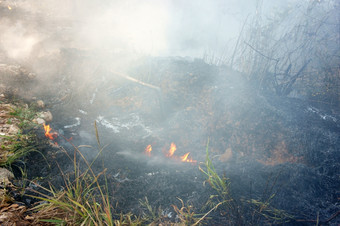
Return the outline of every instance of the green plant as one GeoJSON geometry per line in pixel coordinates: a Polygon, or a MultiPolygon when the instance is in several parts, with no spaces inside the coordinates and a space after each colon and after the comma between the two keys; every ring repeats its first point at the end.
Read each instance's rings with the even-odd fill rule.
{"type": "Polygon", "coordinates": [[[65,175],[61,169],[61,171],[64,181],[65,186],[63,190],[59,191],[50,184],[49,189],[36,184],[36,185],[46,193],[35,191],[39,196],[32,196],[43,201],[40,205],[36,206],[33,210],[39,210],[39,215],[38,219],[41,221],[64,225],[64,224],[79,225],[113,225],[113,220],[111,211],[110,198],[108,194],[106,178],[106,168],[101,173],[96,174],[91,167],[103,150],[100,144],[97,128],[95,124],[96,135],[99,147],[99,151],[96,158],[90,163],[89,163],[79,149],[70,142],[74,149],[73,159],[62,147],[61,149],[73,163],[74,171],[71,175],[65,175]],[[85,163],[86,169],[82,171],[78,157],[79,155],[81,160],[85,163]],[[101,186],[98,180],[102,175],[105,179],[105,186],[101,186]]]}
{"type": "Polygon", "coordinates": [[[188,205],[184,205],[183,199],[177,198],[181,203],[182,207],[180,208],[179,209],[176,205],[172,205],[172,206],[177,214],[182,224],[187,225],[197,225],[205,218],[198,218],[203,214],[198,214],[194,213],[193,208],[193,206],[189,204],[188,205]]]}
{"type": "Polygon", "coordinates": [[[294,217],[288,214],[284,211],[273,207],[272,205],[271,207],[271,201],[275,195],[276,194],[272,194],[270,198],[267,200],[262,202],[262,201],[257,200],[253,199],[245,201],[249,204],[249,205],[253,211],[252,215],[253,217],[257,215],[258,216],[252,219],[256,220],[252,223],[256,224],[260,224],[261,222],[260,221],[262,217],[267,221],[270,223],[280,224],[288,222],[294,217]]]}
{"type": "Polygon", "coordinates": [[[0,148],[0,166],[7,167],[17,161],[31,152],[37,152],[41,154],[39,151],[37,151],[35,143],[34,144],[35,139],[35,135],[31,134],[27,135],[25,135],[18,133],[20,134],[18,134],[14,136],[8,136],[2,135],[0,136],[2,143],[1,147],[0,148]]]}
{"type": "Polygon", "coordinates": [[[28,179],[27,178],[27,171],[26,166],[24,163],[23,166],[15,165],[16,168],[19,169],[21,176],[20,174],[20,179],[19,179],[14,182],[16,182],[15,184],[20,193],[21,197],[22,196],[25,194],[25,190],[27,186],[28,179]]]}
{"type": "MultiPolygon", "coordinates": [[[[64,181],[64,188],[61,190],[56,189],[51,183],[48,188],[46,188],[34,182],[30,182],[37,186],[40,191],[34,190],[37,195],[31,196],[42,201],[36,206],[30,210],[35,212],[35,223],[43,222],[60,225],[141,225],[145,222],[151,219],[138,216],[131,213],[121,213],[114,216],[112,212],[113,208],[110,201],[113,198],[109,196],[108,188],[108,184],[106,176],[106,169],[96,174],[92,168],[94,163],[102,153],[106,146],[102,147],[99,137],[98,129],[95,122],[95,133],[98,145],[98,151],[97,155],[92,162],[88,162],[78,148],[83,147],[94,148],[88,145],[74,146],[69,140],[68,142],[72,145],[74,150],[72,158],[65,149],[60,148],[72,162],[74,168],[71,174],[65,174],[58,165],[64,181]],[[104,179],[99,183],[100,178],[104,179]]],[[[153,211],[146,198],[146,206],[153,211]]]]}
{"type": "Polygon", "coordinates": [[[150,226],[157,225],[161,225],[163,224],[168,225],[170,224],[171,225],[170,219],[163,213],[161,206],[160,206],[157,208],[153,208],[149,202],[147,197],[145,197],[145,201],[143,200],[139,200],[139,202],[142,208],[146,210],[147,211],[143,212],[141,220],[142,220],[144,224],[148,222],[150,226]]]}
{"type": "MultiPolygon", "coordinates": [[[[22,129],[28,129],[33,128],[36,124],[32,122],[35,117],[36,117],[37,113],[36,109],[35,108],[26,106],[27,107],[18,106],[16,106],[12,108],[10,113],[8,114],[11,116],[19,120],[18,126],[22,129]]],[[[11,121],[12,121],[12,119],[8,119],[11,121]]]]}
{"type": "Polygon", "coordinates": [[[117,226],[132,226],[143,225],[144,219],[142,219],[138,216],[134,215],[131,213],[123,214],[121,213],[119,217],[119,219],[114,220],[114,225],[117,226]]]}
{"type": "Polygon", "coordinates": [[[206,177],[206,182],[218,193],[212,197],[210,198],[215,198],[215,197],[225,202],[231,201],[232,199],[230,195],[230,184],[229,179],[224,176],[221,178],[217,173],[215,169],[209,156],[209,139],[206,148],[206,159],[204,165],[205,169],[202,168],[200,164],[199,169],[206,177]]]}
{"type": "Polygon", "coordinates": [[[231,194],[229,178],[224,176],[221,178],[216,171],[209,156],[209,139],[206,148],[206,159],[203,166],[199,165],[199,170],[203,173],[206,178],[205,182],[209,184],[216,192],[216,194],[211,195],[208,200],[206,204],[207,207],[212,208],[208,213],[216,209],[221,206],[224,206],[225,212],[229,219],[235,219],[237,224],[239,224],[243,221],[243,217],[240,213],[238,206],[231,194]]]}
{"type": "Polygon", "coordinates": [[[277,178],[275,180],[269,191],[265,191],[264,201],[253,199],[248,200],[246,199],[237,199],[231,192],[229,178],[219,176],[215,169],[209,156],[209,139],[206,148],[206,159],[202,167],[199,165],[199,170],[203,173],[206,178],[206,181],[216,193],[210,196],[206,204],[209,208],[213,207],[202,217],[205,217],[213,211],[214,211],[221,207],[221,215],[226,215],[228,224],[245,225],[249,224],[254,225],[258,225],[264,222],[263,221],[276,224],[290,221],[294,217],[281,210],[272,207],[271,202],[275,196],[272,190],[277,178]]]}
{"type": "Polygon", "coordinates": [[[141,200],[139,200],[140,205],[145,209],[146,209],[148,213],[146,214],[144,214],[144,219],[147,221],[151,222],[158,221],[161,217],[161,208],[158,208],[158,210],[156,210],[150,205],[148,200],[146,196],[145,198],[145,201],[141,200]]]}

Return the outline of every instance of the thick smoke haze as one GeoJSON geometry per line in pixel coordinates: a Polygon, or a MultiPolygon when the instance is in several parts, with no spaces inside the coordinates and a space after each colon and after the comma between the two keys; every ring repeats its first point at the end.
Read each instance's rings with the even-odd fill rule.
{"type": "MultiPolygon", "coordinates": [[[[2,1],[0,4],[9,6],[8,12],[3,13],[16,15],[16,19],[11,20],[7,18],[1,20],[1,47],[7,53],[8,57],[21,60],[38,57],[62,48],[78,48],[89,50],[105,51],[109,54],[128,56],[133,57],[145,55],[152,56],[179,56],[202,57],[203,53],[209,51],[218,54],[222,51],[228,51],[236,41],[242,25],[248,15],[255,14],[258,1],[237,1],[233,0],[227,1],[218,0],[214,1],[203,0],[195,1],[150,0],[144,1],[131,0],[125,1],[81,1],[77,0],[69,1],[61,1],[49,0],[44,2],[14,1],[2,1]]],[[[277,7],[288,6],[288,0],[273,4],[271,0],[263,3],[266,12],[272,11],[277,7]]]]}

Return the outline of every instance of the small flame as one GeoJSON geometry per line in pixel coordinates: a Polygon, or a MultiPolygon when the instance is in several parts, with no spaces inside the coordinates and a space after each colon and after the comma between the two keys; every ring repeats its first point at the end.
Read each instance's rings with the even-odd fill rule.
{"type": "MultiPolygon", "coordinates": [[[[176,144],[172,142],[170,146],[170,148],[167,153],[163,153],[165,154],[165,157],[170,158],[174,160],[184,162],[195,163],[198,161],[191,159],[193,158],[189,157],[190,152],[187,153],[182,156],[177,156],[176,157],[175,152],[177,149],[176,144]]],[[[152,147],[153,146],[149,145],[145,148],[144,154],[150,157],[151,155],[152,147]]]]}
{"type": "Polygon", "coordinates": [[[145,148],[145,152],[144,152],[147,156],[151,156],[152,147],[153,146],[149,145],[145,148]]]}
{"type": "Polygon", "coordinates": [[[183,162],[187,160],[188,156],[190,153],[189,151],[188,153],[187,153],[180,157],[181,161],[183,161],[183,162]]]}
{"type": "Polygon", "coordinates": [[[188,157],[190,153],[189,151],[188,153],[187,153],[180,157],[181,161],[184,162],[190,162],[195,163],[198,161],[191,159],[193,158],[188,158],[188,157]]]}
{"type": "Polygon", "coordinates": [[[47,125],[43,124],[45,132],[45,136],[50,139],[53,140],[59,135],[55,132],[51,132],[52,129],[51,129],[49,125],[47,125]]]}
{"type": "Polygon", "coordinates": [[[9,5],[7,6],[9,10],[12,10],[12,7],[9,5]]]}
{"type": "Polygon", "coordinates": [[[167,154],[166,153],[166,157],[172,157],[174,153],[177,149],[176,144],[175,145],[172,141],[171,146],[167,154]]]}

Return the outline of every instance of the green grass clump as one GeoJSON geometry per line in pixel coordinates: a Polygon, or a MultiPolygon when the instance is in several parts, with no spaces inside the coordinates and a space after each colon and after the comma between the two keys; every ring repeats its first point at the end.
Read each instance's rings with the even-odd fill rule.
{"type": "MultiPolygon", "coordinates": [[[[34,107],[30,107],[26,106],[24,107],[20,106],[16,106],[12,108],[10,113],[8,114],[19,121],[18,126],[21,130],[30,129],[36,126],[36,125],[37,124],[33,123],[33,119],[37,116],[37,111],[34,107]]],[[[9,119],[10,121],[12,120],[10,119],[9,119]]]]}
{"type": "Polygon", "coordinates": [[[0,138],[2,143],[0,147],[0,167],[9,167],[15,162],[19,160],[31,152],[37,152],[36,145],[34,141],[34,135],[28,135],[18,134],[14,136],[9,136],[1,135],[0,138]]]}
{"type": "MultiPolygon", "coordinates": [[[[39,211],[37,219],[40,221],[52,223],[60,225],[114,225],[111,211],[110,198],[108,194],[108,189],[106,179],[106,169],[97,174],[92,169],[92,165],[104,149],[100,147],[99,136],[97,136],[98,140],[99,150],[97,157],[90,164],[77,147],[70,143],[74,149],[74,153],[73,158],[63,149],[68,158],[73,162],[74,170],[73,175],[66,175],[61,171],[64,181],[64,188],[60,191],[56,189],[50,184],[50,188],[45,188],[39,185],[36,185],[45,192],[34,191],[40,196],[34,196],[34,197],[43,201],[40,205],[37,206],[33,209],[39,211]],[[104,186],[100,185],[98,181],[100,177],[104,177],[106,183],[104,186]],[[81,160],[86,166],[86,170],[81,170],[80,164],[81,160]],[[78,160],[78,155],[81,158],[78,160]]],[[[95,125],[96,134],[98,134],[96,126],[95,125]]]]}
{"type": "Polygon", "coordinates": [[[37,113],[33,108],[15,106],[4,110],[9,111],[5,117],[7,118],[6,123],[16,125],[18,130],[16,134],[0,135],[0,139],[1,143],[0,148],[0,167],[9,167],[15,162],[19,160],[31,152],[38,152],[36,147],[38,142],[35,133],[31,132],[25,134],[21,131],[32,128],[37,125],[32,122],[37,113]]]}

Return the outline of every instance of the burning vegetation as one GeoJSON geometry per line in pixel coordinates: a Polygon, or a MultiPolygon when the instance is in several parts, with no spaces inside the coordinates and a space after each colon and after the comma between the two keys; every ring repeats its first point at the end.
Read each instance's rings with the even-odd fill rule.
{"type": "MultiPolygon", "coordinates": [[[[120,10],[130,4],[63,1],[48,0],[41,8],[27,1],[0,1],[0,13],[5,19],[0,24],[0,165],[13,170],[16,178],[23,178],[12,183],[22,190],[9,186],[7,178],[2,190],[6,193],[0,205],[0,223],[14,223],[1,217],[15,209],[20,213],[18,222],[36,225],[47,223],[65,225],[194,225],[335,224],[339,223],[338,197],[340,160],[338,155],[340,120],[339,72],[338,19],[339,4],[332,0],[303,2],[267,20],[261,14],[261,0],[257,3],[255,15],[246,19],[230,52],[206,52],[203,58],[195,59],[180,57],[135,57],[136,49],[132,48],[133,56],[127,56],[131,47],[139,41],[143,33],[147,33],[152,46],[166,48],[159,32],[145,32],[140,25],[137,34],[129,30],[131,21],[120,10]],[[105,22],[117,18],[123,17],[127,27],[122,30],[119,20],[107,27],[105,22]],[[109,32],[116,29],[123,34],[123,39],[109,32]],[[21,105],[6,104],[23,97],[21,105]],[[30,210],[17,206],[17,202],[24,203],[30,210]],[[73,16],[81,15],[84,21],[74,20],[73,16]],[[81,5],[92,6],[81,12],[81,5]],[[6,194],[16,194],[8,200],[6,194]],[[105,39],[99,36],[103,29],[105,39]],[[52,2],[54,9],[47,9],[52,2]],[[24,16],[27,20],[16,21],[24,16]]],[[[144,23],[160,32],[162,26],[152,26],[152,21],[144,18],[159,16],[166,11],[146,7],[132,13],[138,16],[139,25],[144,23]],[[143,14],[145,9],[155,13],[143,14]]],[[[200,46],[200,40],[184,39],[180,43],[190,43],[187,48],[200,46]]],[[[190,10],[188,14],[195,12],[194,4],[189,1],[190,10]]],[[[158,25],[167,20],[165,16],[158,20],[158,25]]],[[[187,30],[180,35],[186,37],[187,30]]]]}
{"type": "Polygon", "coordinates": [[[58,136],[57,132],[52,131],[52,128],[50,128],[50,125],[47,125],[43,124],[43,127],[45,132],[45,136],[51,140],[55,140],[58,136]]]}

